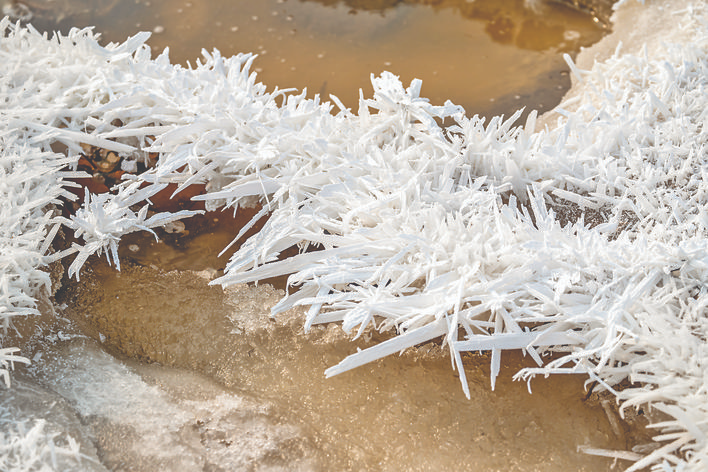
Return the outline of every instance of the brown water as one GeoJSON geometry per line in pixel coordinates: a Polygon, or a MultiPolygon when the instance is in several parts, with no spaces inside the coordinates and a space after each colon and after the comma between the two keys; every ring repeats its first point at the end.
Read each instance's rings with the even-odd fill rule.
{"type": "Polygon", "coordinates": [[[511,0],[258,0],[217,1],[197,0],[56,0],[52,1],[26,0],[37,28],[48,30],[93,25],[106,41],[122,41],[128,35],[144,30],[155,32],[149,42],[158,53],[169,45],[172,61],[194,64],[202,49],[217,48],[226,56],[241,52],[258,53],[255,69],[269,87],[308,89],[310,96],[335,94],[349,107],[357,108],[359,88],[370,97],[370,75],[387,70],[399,75],[406,85],[415,77],[423,80],[422,95],[439,105],[448,99],[465,107],[469,115],[510,114],[522,106],[544,110],[554,107],[570,85],[567,68],[561,57],[562,52],[576,53],[580,47],[592,45],[607,31],[603,21],[612,0],[599,0],[575,3],[594,4],[597,16],[568,7],[564,2],[511,0]]]}

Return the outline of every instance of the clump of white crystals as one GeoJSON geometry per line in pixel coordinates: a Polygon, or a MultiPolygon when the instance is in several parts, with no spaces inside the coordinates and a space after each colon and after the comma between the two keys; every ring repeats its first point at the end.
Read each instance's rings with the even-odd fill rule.
{"type": "MultiPolygon", "coordinates": [[[[275,314],[298,304],[310,307],[304,324],[339,322],[360,335],[367,326],[396,331],[394,338],[350,356],[325,372],[330,376],[443,335],[467,393],[462,352],[491,351],[493,388],[503,350],[524,349],[539,366],[518,372],[519,379],[555,373],[581,373],[615,394],[625,409],[642,405],[662,411],[670,419],[656,425],[656,449],[646,455],[615,453],[636,460],[630,471],[648,466],[700,470],[708,469],[708,346],[708,93],[708,16],[703,6],[669,16],[690,32],[691,41],[638,56],[618,52],[587,72],[571,66],[585,92],[558,108],[558,123],[537,131],[533,112],[523,127],[515,126],[519,113],[508,119],[469,117],[456,105],[434,106],[419,96],[419,80],[406,88],[390,73],[373,79],[374,98],[362,98],[355,113],[331,97],[336,107],[288,90],[268,92],[250,71],[252,55],[223,58],[215,50],[193,69],[172,65],[166,52],[153,60],[141,34],[120,45],[99,46],[90,30],[73,30],[68,37],[44,38],[35,31],[0,21],[0,157],[2,163],[0,320],[8,327],[11,317],[33,313],[33,290],[48,281],[40,270],[58,221],[87,236],[70,271],[77,274],[88,254],[102,250],[114,255],[120,234],[161,224],[187,214],[149,216],[127,208],[148,198],[157,187],[139,188],[139,184],[206,184],[206,208],[235,210],[257,198],[264,208],[251,223],[269,215],[266,225],[235,252],[218,284],[227,285],[290,274],[289,283],[297,288],[272,309],[275,314]],[[75,161],[83,143],[115,151],[128,160],[146,159],[146,152],[160,153],[158,166],[124,185],[118,195],[91,196],[71,220],[58,220],[41,209],[61,195],[61,166],[75,161]],[[297,244],[300,254],[279,261],[279,253],[297,244]],[[588,217],[570,220],[559,214],[569,207],[588,217]],[[633,382],[631,388],[615,389],[623,381],[633,382]],[[59,143],[67,154],[53,153],[59,143]],[[442,119],[455,125],[441,128],[442,119]]],[[[4,374],[15,353],[5,349],[0,354],[4,374]]]]}
{"type": "Polygon", "coordinates": [[[40,419],[29,425],[25,423],[17,423],[0,432],[0,470],[12,471],[79,470],[82,460],[92,460],[81,452],[79,443],[69,435],[49,432],[45,421],[40,419]]]}
{"type": "MultiPolygon", "coordinates": [[[[19,355],[17,348],[4,346],[2,340],[12,328],[12,320],[19,317],[25,317],[38,314],[36,299],[41,290],[51,290],[50,274],[40,269],[45,263],[45,256],[52,240],[60,226],[54,213],[48,206],[53,203],[60,203],[58,198],[63,195],[70,198],[70,194],[62,187],[66,172],[61,172],[61,168],[75,160],[30,146],[8,130],[7,124],[3,123],[0,133],[0,327],[0,380],[10,386],[10,372],[15,362],[28,363],[29,360],[19,355]]],[[[4,118],[4,109],[0,112],[4,118]]]]}

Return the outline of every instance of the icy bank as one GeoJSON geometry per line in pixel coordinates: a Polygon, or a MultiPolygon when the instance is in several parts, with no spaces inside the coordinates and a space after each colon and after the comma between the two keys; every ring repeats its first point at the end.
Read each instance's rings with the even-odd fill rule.
{"type": "MultiPolygon", "coordinates": [[[[668,420],[657,424],[657,448],[648,454],[621,453],[637,461],[631,470],[654,464],[703,470],[707,461],[708,389],[704,379],[708,266],[708,240],[705,86],[708,79],[708,34],[705,7],[673,4],[626,5],[618,12],[653,30],[652,18],[663,18],[660,39],[649,36],[644,51],[631,36],[628,53],[617,47],[600,62],[572,68],[578,81],[568,99],[536,126],[534,113],[523,127],[515,127],[515,119],[467,117],[456,105],[433,106],[419,96],[420,82],[405,88],[389,73],[373,79],[374,98],[362,98],[357,113],[286,91],[267,92],[250,71],[251,55],[223,58],[215,51],[193,70],[172,65],[166,53],[152,61],[142,34],[120,45],[99,46],[90,31],[73,31],[68,38],[51,39],[1,21],[0,132],[7,198],[3,198],[3,320],[34,313],[33,297],[47,279],[37,268],[57,255],[43,259],[60,224],[78,231],[85,240],[70,271],[77,277],[87,254],[104,250],[115,262],[116,241],[127,232],[145,229],[188,214],[149,214],[130,209],[170,182],[182,188],[204,182],[206,208],[231,211],[258,201],[264,209],[253,221],[270,215],[263,229],[237,249],[218,284],[228,285],[291,273],[289,283],[299,288],[273,308],[274,314],[298,305],[309,306],[305,324],[341,322],[344,329],[360,333],[372,323],[379,330],[396,329],[397,337],[349,357],[327,371],[330,376],[442,335],[466,390],[462,357],[466,351],[491,350],[493,387],[503,350],[524,349],[539,366],[519,372],[519,378],[556,373],[580,373],[614,393],[626,408],[645,404],[664,413],[668,420]],[[81,142],[119,152],[127,169],[151,152],[160,154],[159,165],[135,179],[153,184],[140,190],[137,182],[126,182],[116,194],[87,198],[85,207],[68,221],[45,212],[43,207],[63,193],[60,167],[77,160],[81,142]],[[298,255],[278,261],[279,253],[295,244],[302,249],[298,255]],[[440,128],[440,119],[455,121],[456,126],[440,128]]],[[[0,358],[4,368],[15,353],[4,348],[0,358]]]]}

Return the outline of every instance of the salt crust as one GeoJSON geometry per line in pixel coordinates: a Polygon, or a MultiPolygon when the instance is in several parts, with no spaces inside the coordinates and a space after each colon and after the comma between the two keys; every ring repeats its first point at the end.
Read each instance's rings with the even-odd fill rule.
{"type": "MultiPolygon", "coordinates": [[[[272,308],[274,315],[296,305],[309,306],[305,326],[338,321],[360,334],[367,325],[396,330],[395,338],[350,356],[325,372],[330,376],[443,335],[466,392],[462,352],[492,350],[492,388],[504,349],[524,349],[539,365],[518,372],[518,379],[555,373],[581,373],[615,395],[625,409],[642,405],[665,413],[668,420],[651,426],[657,429],[656,449],[642,457],[617,451],[616,456],[637,459],[628,471],[642,468],[708,470],[708,384],[705,379],[708,290],[708,166],[706,159],[708,112],[708,17],[704,4],[668,14],[692,40],[635,55],[617,52],[588,70],[571,67],[584,92],[555,109],[563,117],[537,131],[533,112],[524,127],[513,126],[516,119],[466,117],[462,109],[449,102],[435,107],[419,96],[419,80],[405,88],[391,73],[372,78],[374,97],[362,98],[356,114],[331,97],[334,105],[287,90],[268,92],[250,71],[253,55],[222,58],[216,50],[191,69],[170,64],[167,51],[151,61],[145,33],[101,48],[90,29],[72,30],[67,37],[49,38],[5,20],[0,21],[0,193],[1,248],[0,320],[9,328],[13,317],[36,313],[34,296],[49,280],[39,267],[66,254],[46,255],[61,223],[80,232],[85,242],[69,272],[77,277],[87,254],[104,251],[114,257],[119,236],[189,215],[164,213],[153,216],[127,208],[147,199],[157,188],[126,181],[115,196],[91,196],[72,220],[59,219],[44,209],[66,191],[62,166],[75,165],[82,142],[110,149],[131,160],[145,159],[147,152],[160,153],[159,165],[137,179],[157,185],[207,183],[207,209],[232,209],[260,197],[264,210],[252,222],[270,212],[267,224],[232,256],[224,276],[214,282],[225,286],[285,274],[299,289],[272,308]],[[604,217],[590,224],[581,219],[562,226],[554,209],[559,201],[604,217]],[[304,251],[280,262],[277,254],[296,243],[304,251]],[[68,149],[66,154],[52,151],[58,142],[68,149]],[[439,125],[441,118],[457,124],[446,129],[439,125]],[[621,390],[614,388],[622,381],[636,382],[621,390]]],[[[7,378],[12,361],[27,361],[10,348],[1,348],[1,374],[7,378]]]]}

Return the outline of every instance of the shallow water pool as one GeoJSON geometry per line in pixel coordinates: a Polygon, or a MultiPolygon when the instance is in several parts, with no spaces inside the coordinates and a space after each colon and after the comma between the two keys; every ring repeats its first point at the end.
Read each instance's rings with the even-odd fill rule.
{"type": "Polygon", "coordinates": [[[386,70],[400,76],[404,84],[415,78],[423,79],[422,95],[438,105],[448,99],[464,107],[469,115],[510,115],[520,107],[545,111],[556,105],[571,84],[562,53],[575,54],[581,48],[597,42],[608,30],[609,0],[564,2],[537,0],[276,0],[250,1],[138,0],[123,2],[112,0],[51,1],[26,0],[32,23],[40,29],[65,31],[74,26],[95,26],[106,41],[118,42],[139,31],[153,31],[150,43],[156,53],[169,46],[171,60],[185,64],[196,62],[202,49],[218,48],[225,57],[244,51],[259,54],[253,68],[268,87],[307,89],[310,96],[317,94],[326,99],[333,93],[356,112],[360,87],[366,97],[371,95],[370,76],[386,70]]]}

